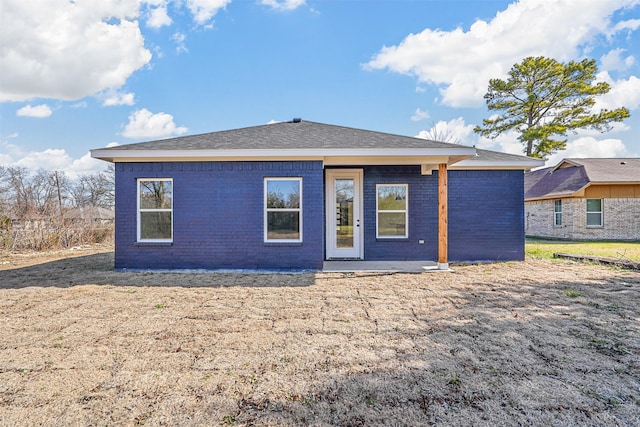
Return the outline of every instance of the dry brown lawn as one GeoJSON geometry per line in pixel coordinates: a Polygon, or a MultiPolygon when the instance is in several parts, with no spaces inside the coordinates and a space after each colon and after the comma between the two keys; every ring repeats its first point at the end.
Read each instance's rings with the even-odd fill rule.
{"type": "Polygon", "coordinates": [[[625,426],[640,425],[640,273],[563,261],[533,260],[522,262],[455,267],[455,273],[393,274],[260,274],[112,272],[113,253],[85,251],[71,256],[66,252],[42,255],[4,256],[0,261],[0,425],[182,425],[326,425],[347,426],[392,425],[536,425],[625,426]]]}

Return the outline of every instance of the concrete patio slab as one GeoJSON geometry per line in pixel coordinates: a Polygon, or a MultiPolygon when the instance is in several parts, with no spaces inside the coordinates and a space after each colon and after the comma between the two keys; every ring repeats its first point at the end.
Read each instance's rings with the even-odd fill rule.
{"type": "Polygon", "coordinates": [[[438,263],[431,261],[371,261],[349,260],[330,260],[323,263],[323,272],[390,272],[413,273],[452,271],[449,269],[438,269],[438,263]]]}

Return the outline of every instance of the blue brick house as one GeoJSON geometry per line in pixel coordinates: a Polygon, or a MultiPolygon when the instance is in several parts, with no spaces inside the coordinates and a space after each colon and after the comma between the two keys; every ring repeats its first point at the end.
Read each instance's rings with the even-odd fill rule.
{"type": "Polygon", "coordinates": [[[214,269],[321,270],[325,260],[342,259],[381,261],[408,260],[431,260],[446,268],[449,261],[516,260],[524,259],[524,171],[542,165],[535,159],[459,145],[294,119],[293,121],[92,150],[92,157],[115,163],[116,178],[115,245],[115,269],[214,269]]]}

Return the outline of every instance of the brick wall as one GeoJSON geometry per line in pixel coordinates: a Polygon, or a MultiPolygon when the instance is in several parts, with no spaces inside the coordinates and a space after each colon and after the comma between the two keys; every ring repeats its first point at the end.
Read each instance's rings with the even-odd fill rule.
{"type": "Polygon", "coordinates": [[[323,261],[323,173],[322,162],[162,162],[158,163],[116,163],[116,231],[115,235],[116,257],[116,268],[161,269],[196,268],[209,269],[320,269],[323,261]],[[303,243],[264,243],[264,177],[302,177],[302,207],[303,243]],[[137,244],[136,182],[137,178],[173,178],[174,200],[174,235],[172,244],[137,244]]]}
{"type": "Polygon", "coordinates": [[[555,226],[553,214],[554,210],[554,200],[532,201],[525,203],[525,232],[527,236],[551,238],[583,240],[640,240],[640,199],[635,198],[603,198],[603,227],[586,226],[586,199],[578,198],[562,199],[563,221],[562,226],[555,226]]]}
{"type": "MultiPolygon", "coordinates": [[[[524,260],[524,176],[522,171],[467,171],[449,170],[448,175],[448,207],[449,261],[524,260]]],[[[365,254],[365,260],[436,260],[438,255],[438,174],[421,175],[419,166],[391,167],[364,167],[365,254]],[[409,239],[376,239],[375,226],[376,184],[409,183],[409,239]]]]}
{"type": "Polygon", "coordinates": [[[520,170],[497,170],[493,171],[481,170],[458,171],[454,170],[448,172],[449,182],[449,261],[489,260],[524,260],[524,172],[520,170]]]}
{"type": "MultiPolygon", "coordinates": [[[[116,163],[116,268],[161,269],[197,268],[206,269],[321,269],[324,256],[324,175],[321,162],[161,162],[157,163],[116,163]],[[302,201],[303,243],[264,243],[264,204],[264,177],[303,177],[302,201]],[[138,178],[172,178],[174,193],[174,223],[173,242],[169,244],[136,243],[137,219],[136,203],[138,178]]],[[[364,250],[366,260],[436,260],[438,247],[438,173],[421,175],[419,166],[364,166],[364,250]],[[376,239],[376,184],[405,183],[409,185],[409,237],[405,239],[376,239]]],[[[461,171],[451,170],[449,174],[449,255],[450,261],[519,260],[524,259],[523,171],[461,171]]]]}
{"type": "Polygon", "coordinates": [[[365,260],[437,260],[438,235],[437,198],[437,175],[421,175],[420,166],[370,166],[364,168],[363,202],[365,235],[364,240],[365,260]],[[376,184],[408,184],[408,205],[409,209],[408,238],[376,238],[376,184]],[[420,240],[425,241],[421,245],[420,240]]]}

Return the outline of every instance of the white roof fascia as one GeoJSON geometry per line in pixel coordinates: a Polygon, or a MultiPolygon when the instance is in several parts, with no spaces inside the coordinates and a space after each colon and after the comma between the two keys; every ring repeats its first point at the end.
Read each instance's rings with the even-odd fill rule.
{"type": "Polygon", "coordinates": [[[449,163],[451,160],[449,156],[385,156],[381,158],[380,156],[367,156],[349,157],[345,156],[337,157],[330,157],[328,156],[323,159],[325,166],[339,166],[352,165],[356,163],[359,165],[383,165],[388,164],[399,165],[436,164],[436,170],[439,163],[449,163]]]}
{"type": "Polygon", "coordinates": [[[249,160],[326,160],[348,158],[377,158],[379,162],[381,158],[414,158],[413,163],[421,163],[415,158],[422,157],[426,158],[455,156],[459,157],[470,157],[475,155],[475,148],[396,148],[374,149],[264,149],[252,150],[248,149],[226,150],[131,150],[97,149],[91,150],[91,157],[116,162],[174,161],[249,160]]]}
{"type": "Polygon", "coordinates": [[[545,164],[544,160],[505,160],[501,161],[477,160],[463,160],[451,166],[450,169],[457,170],[488,169],[486,168],[497,169],[519,169],[528,170],[542,166],[545,164]]]}

